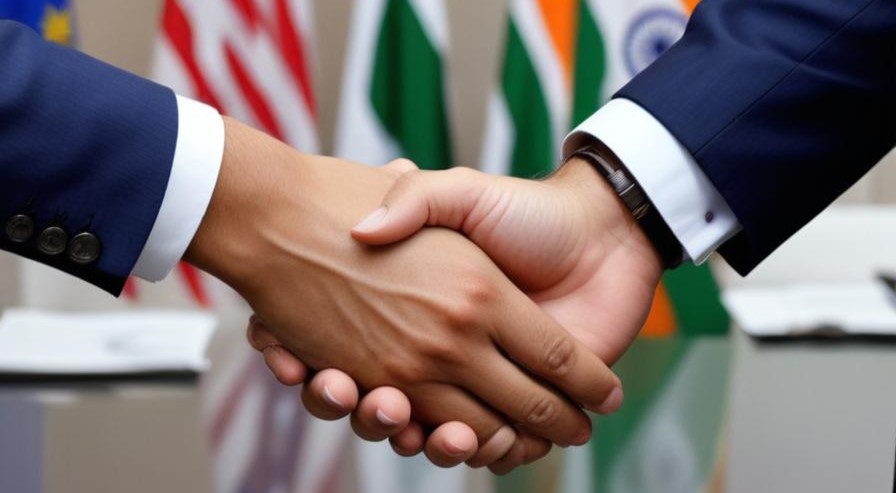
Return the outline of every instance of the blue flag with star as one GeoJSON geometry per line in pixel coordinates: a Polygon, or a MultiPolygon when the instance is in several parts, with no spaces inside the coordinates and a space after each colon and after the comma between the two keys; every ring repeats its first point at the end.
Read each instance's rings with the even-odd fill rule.
{"type": "Polygon", "coordinates": [[[70,0],[0,0],[0,19],[14,20],[29,26],[48,40],[64,45],[72,45],[74,41],[74,22],[70,0]]]}

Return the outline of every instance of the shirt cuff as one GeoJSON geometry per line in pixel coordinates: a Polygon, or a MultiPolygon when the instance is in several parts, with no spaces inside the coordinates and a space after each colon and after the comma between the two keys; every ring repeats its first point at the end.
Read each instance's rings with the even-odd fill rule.
{"type": "Polygon", "coordinates": [[[222,118],[214,108],[190,99],[177,96],[178,116],[178,130],[176,146],[167,188],[153,228],[131,274],[151,282],[163,280],[180,260],[192,240],[207,209],[215,186],[223,157],[224,145],[224,127],[222,118]]]}
{"type": "Polygon", "coordinates": [[[696,161],[665,127],[643,108],[630,100],[619,98],[609,102],[567,136],[563,146],[564,156],[568,156],[595,137],[614,152],[641,187],[681,244],[687,257],[698,264],[702,263],[721,245],[741,230],[740,224],[722,196],[705,175],[696,161]]]}

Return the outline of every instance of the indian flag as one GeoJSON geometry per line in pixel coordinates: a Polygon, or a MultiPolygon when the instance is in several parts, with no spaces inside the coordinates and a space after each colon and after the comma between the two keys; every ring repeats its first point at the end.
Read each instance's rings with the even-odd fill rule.
{"type": "MultiPolygon", "coordinates": [[[[713,473],[721,423],[727,341],[710,341],[690,336],[727,333],[729,318],[719,302],[717,287],[708,266],[686,266],[666,275],[658,291],[651,314],[639,340],[617,367],[627,388],[626,404],[618,415],[600,419],[592,448],[569,451],[563,461],[545,461],[498,480],[499,491],[702,491],[713,473]],[[697,374],[704,375],[697,386],[692,379],[697,374]],[[663,475],[670,466],[677,473],[663,475]]],[[[489,100],[481,169],[494,173],[536,178],[550,173],[559,161],[562,140],[569,130],[595,112],[614,92],[651,63],[682,36],[695,0],[510,0],[504,54],[496,87],[489,100]]]]}
{"type": "Polygon", "coordinates": [[[444,1],[438,0],[357,0],[354,7],[335,141],[335,154],[341,157],[373,165],[380,165],[398,157],[407,157],[425,169],[442,169],[450,166],[452,159],[446,92],[445,55],[448,49],[448,34],[444,1]]]}

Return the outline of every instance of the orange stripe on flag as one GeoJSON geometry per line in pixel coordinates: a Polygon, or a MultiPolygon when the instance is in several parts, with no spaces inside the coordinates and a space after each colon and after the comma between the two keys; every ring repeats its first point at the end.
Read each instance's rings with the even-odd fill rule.
{"type": "Polygon", "coordinates": [[[670,300],[663,284],[660,284],[656,290],[654,300],[649,314],[640,334],[642,337],[655,338],[669,337],[676,332],[677,326],[674,311],[670,300]]]}
{"type": "Polygon", "coordinates": [[[689,16],[693,11],[699,2],[699,0],[682,0],[682,2],[684,9],[685,13],[689,16]]]}
{"type": "Polygon", "coordinates": [[[554,45],[555,51],[564,69],[566,79],[569,84],[571,80],[573,63],[575,35],[578,18],[578,0],[537,0],[548,31],[554,45]]]}

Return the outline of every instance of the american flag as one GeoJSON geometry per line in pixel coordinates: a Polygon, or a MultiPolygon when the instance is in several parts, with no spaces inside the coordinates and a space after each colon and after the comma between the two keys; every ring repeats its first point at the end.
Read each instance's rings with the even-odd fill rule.
{"type": "MultiPolygon", "coordinates": [[[[178,94],[198,99],[307,153],[319,152],[314,91],[309,68],[311,9],[307,0],[166,0],[155,54],[154,79],[174,89],[178,94]]],[[[221,493],[323,493],[337,490],[347,453],[348,436],[346,423],[331,424],[313,420],[299,404],[296,390],[281,386],[271,377],[257,355],[242,354],[219,362],[203,391],[214,470],[215,491],[221,493]]],[[[205,276],[183,264],[178,270],[197,302],[209,304],[205,276]]]]}

